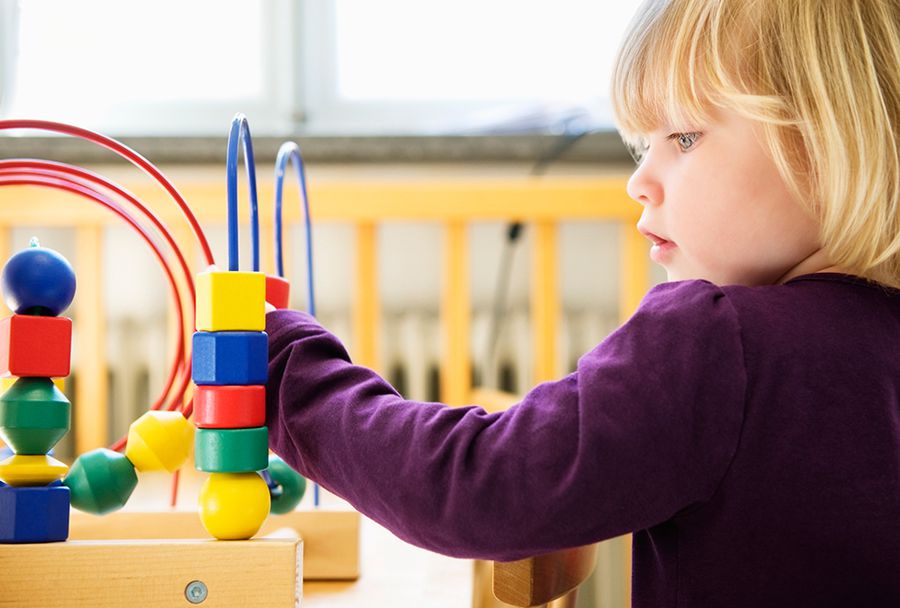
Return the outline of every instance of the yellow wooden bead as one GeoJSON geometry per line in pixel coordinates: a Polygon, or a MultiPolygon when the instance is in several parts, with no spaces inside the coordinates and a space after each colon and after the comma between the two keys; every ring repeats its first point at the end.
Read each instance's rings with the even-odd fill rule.
{"type": "Polygon", "coordinates": [[[202,486],[199,496],[199,512],[202,523],[209,534],[220,540],[243,540],[251,538],[256,534],[268,515],[270,508],[270,496],[268,486],[258,473],[212,473],[202,486]]]}
{"type": "Polygon", "coordinates": [[[130,425],[125,454],[138,471],[156,471],[163,470],[173,472],[181,467],[189,456],[193,441],[194,427],[179,411],[148,411],[130,425]]]}
{"type": "Polygon", "coordinates": [[[0,462],[0,480],[11,486],[43,486],[62,479],[68,471],[68,466],[52,457],[47,455],[28,455],[16,454],[0,462]]]}
{"type": "Polygon", "coordinates": [[[201,331],[263,331],[265,327],[265,274],[258,272],[230,271],[206,271],[198,274],[195,282],[196,294],[196,330],[201,331]]]}
{"type": "MultiPolygon", "coordinates": [[[[0,393],[4,392],[10,388],[19,378],[12,376],[7,376],[9,377],[0,378],[0,393]]],[[[65,391],[65,377],[51,378],[53,383],[61,392],[65,391]]]]}

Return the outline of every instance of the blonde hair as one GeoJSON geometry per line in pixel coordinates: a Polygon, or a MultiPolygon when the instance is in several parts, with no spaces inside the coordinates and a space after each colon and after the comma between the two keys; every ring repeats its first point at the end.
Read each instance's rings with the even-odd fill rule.
{"type": "Polygon", "coordinates": [[[612,79],[612,104],[620,132],[629,148],[640,149],[647,134],[669,122],[700,125],[709,118],[711,105],[725,107],[762,123],[770,155],[795,197],[819,219],[821,241],[832,263],[856,274],[895,287],[900,287],[900,32],[900,0],[647,0],[633,21],[619,51],[612,79]]]}

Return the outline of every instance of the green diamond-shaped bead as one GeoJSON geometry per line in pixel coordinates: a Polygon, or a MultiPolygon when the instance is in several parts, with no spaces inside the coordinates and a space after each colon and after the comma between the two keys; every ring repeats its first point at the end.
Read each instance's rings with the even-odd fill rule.
{"type": "Polygon", "coordinates": [[[0,435],[4,440],[17,454],[32,455],[46,454],[70,429],[70,403],[49,378],[24,377],[18,379],[0,398],[0,435]]]}
{"type": "Polygon", "coordinates": [[[117,510],[125,505],[136,486],[138,481],[134,466],[123,454],[104,448],[100,448],[82,454],[75,461],[63,482],[71,490],[71,505],[79,510],[99,515],[117,510]]]}

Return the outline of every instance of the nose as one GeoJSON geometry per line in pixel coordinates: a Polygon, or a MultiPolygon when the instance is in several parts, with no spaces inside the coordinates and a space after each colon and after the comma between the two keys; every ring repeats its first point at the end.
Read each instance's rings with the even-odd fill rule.
{"type": "Polygon", "coordinates": [[[629,196],[637,202],[644,206],[653,205],[657,205],[661,203],[663,194],[660,182],[654,174],[650,165],[649,158],[644,159],[628,180],[626,190],[629,196]]]}

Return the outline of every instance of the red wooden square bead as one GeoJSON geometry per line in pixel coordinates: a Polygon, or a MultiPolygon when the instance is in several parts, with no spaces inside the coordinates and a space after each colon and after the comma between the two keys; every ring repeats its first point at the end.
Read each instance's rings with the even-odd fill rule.
{"type": "Polygon", "coordinates": [[[210,428],[227,429],[265,426],[265,385],[204,385],[196,387],[194,395],[194,424],[199,428],[210,428]]]}
{"type": "Polygon", "coordinates": [[[16,314],[0,320],[0,375],[22,377],[64,377],[69,375],[72,331],[72,320],[65,317],[22,315],[16,314]]]}

